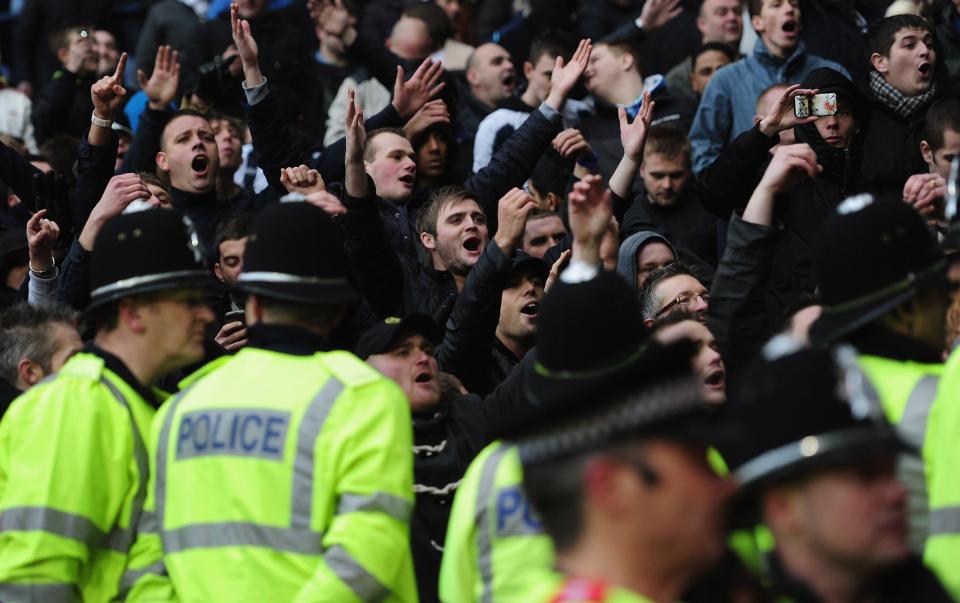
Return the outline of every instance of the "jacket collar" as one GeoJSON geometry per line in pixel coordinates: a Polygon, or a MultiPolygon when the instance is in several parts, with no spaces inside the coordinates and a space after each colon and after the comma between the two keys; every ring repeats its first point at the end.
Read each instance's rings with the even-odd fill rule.
{"type": "Polygon", "coordinates": [[[792,54],[784,59],[774,56],[766,47],[761,38],[758,37],[753,50],[753,57],[762,64],[774,67],[779,67],[783,65],[791,66],[805,58],[806,50],[804,42],[799,41],[792,54]]]}
{"type": "Polygon", "coordinates": [[[156,407],[162,402],[148,386],[140,382],[121,359],[113,354],[101,348],[92,342],[85,345],[84,352],[100,357],[104,362],[105,367],[122,379],[127,384],[150,405],[156,407]]]}
{"type": "Polygon", "coordinates": [[[216,188],[204,193],[192,193],[171,187],[171,204],[178,210],[185,212],[197,212],[212,211],[216,209],[218,202],[216,188]]]}
{"type": "Polygon", "coordinates": [[[248,327],[250,346],[276,352],[293,355],[307,356],[315,353],[332,349],[328,340],[304,328],[295,326],[274,324],[259,324],[248,327]]]}

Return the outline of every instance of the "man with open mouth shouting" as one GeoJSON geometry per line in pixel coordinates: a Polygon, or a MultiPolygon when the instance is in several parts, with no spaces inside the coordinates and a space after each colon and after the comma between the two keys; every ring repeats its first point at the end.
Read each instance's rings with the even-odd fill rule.
{"type": "Polygon", "coordinates": [[[945,91],[943,83],[938,87],[935,81],[935,69],[937,58],[931,27],[924,19],[913,15],[901,15],[884,19],[872,27],[867,36],[867,46],[872,68],[863,87],[872,107],[864,144],[863,173],[878,188],[899,188],[910,175],[928,172],[920,150],[921,131],[927,107],[945,91]]]}

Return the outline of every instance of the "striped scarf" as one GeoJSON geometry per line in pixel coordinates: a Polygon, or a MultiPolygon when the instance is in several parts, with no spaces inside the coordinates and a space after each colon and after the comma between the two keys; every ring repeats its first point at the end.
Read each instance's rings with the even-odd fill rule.
{"type": "Polygon", "coordinates": [[[931,101],[935,94],[937,84],[933,83],[928,91],[917,96],[907,96],[885,81],[881,75],[875,70],[871,70],[869,77],[869,87],[878,100],[904,118],[908,118],[924,107],[931,101]]]}

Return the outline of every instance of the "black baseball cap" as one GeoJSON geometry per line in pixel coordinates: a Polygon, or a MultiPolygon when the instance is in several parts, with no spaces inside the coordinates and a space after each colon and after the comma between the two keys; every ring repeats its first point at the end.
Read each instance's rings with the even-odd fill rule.
{"type": "Polygon", "coordinates": [[[432,318],[424,314],[413,314],[403,318],[391,316],[384,319],[363,333],[355,347],[355,354],[362,359],[366,359],[372,355],[388,352],[397,344],[401,335],[416,334],[422,335],[433,344],[439,344],[439,330],[432,318]]]}

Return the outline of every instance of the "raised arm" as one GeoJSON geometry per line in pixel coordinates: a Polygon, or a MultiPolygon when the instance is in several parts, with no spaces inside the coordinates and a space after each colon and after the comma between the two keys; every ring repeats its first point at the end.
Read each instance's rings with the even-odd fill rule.
{"type": "MultiPolygon", "coordinates": [[[[551,80],[551,92],[538,110],[534,111],[522,126],[510,136],[486,167],[466,180],[464,186],[476,195],[477,199],[489,218],[495,215],[498,200],[511,188],[523,186],[539,160],[561,129],[560,113],[570,92],[579,80],[588,65],[592,47],[589,40],[583,39],[568,64],[564,64],[563,57],[557,57],[551,80]]],[[[495,230],[496,225],[490,223],[491,233],[495,230]]]]}
{"type": "Polygon", "coordinates": [[[498,231],[470,271],[453,308],[442,343],[436,355],[442,371],[457,375],[470,392],[487,394],[492,384],[486,382],[499,317],[502,293],[506,285],[516,248],[522,239],[527,218],[537,203],[523,190],[513,188],[498,202],[498,231]]]}
{"type": "Polygon", "coordinates": [[[649,93],[644,92],[640,110],[633,122],[629,123],[626,111],[623,107],[618,109],[619,126],[624,155],[610,179],[608,185],[611,191],[619,198],[625,201],[626,207],[618,208],[623,210],[614,212],[622,219],[633,197],[632,190],[633,184],[643,159],[643,151],[647,135],[649,131],[655,102],[651,101],[649,93]]]}

